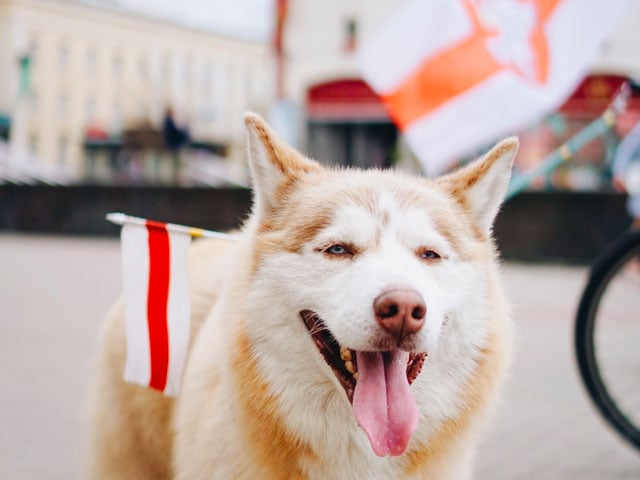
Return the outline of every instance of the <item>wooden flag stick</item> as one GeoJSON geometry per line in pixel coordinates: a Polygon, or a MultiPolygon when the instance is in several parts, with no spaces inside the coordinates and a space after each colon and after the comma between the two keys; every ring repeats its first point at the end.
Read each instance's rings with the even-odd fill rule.
{"type": "Polygon", "coordinates": [[[194,238],[199,238],[203,237],[220,239],[225,240],[237,240],[236,235],[190,227],[177,224],[168,223],[164,223],[124,214],[124,213],[113,212],[106,215],[106,219],[111,222],[119,225],[132,224],[148,227],[166,228],[169,232],[175,232],[187,234],[194,238]]]}

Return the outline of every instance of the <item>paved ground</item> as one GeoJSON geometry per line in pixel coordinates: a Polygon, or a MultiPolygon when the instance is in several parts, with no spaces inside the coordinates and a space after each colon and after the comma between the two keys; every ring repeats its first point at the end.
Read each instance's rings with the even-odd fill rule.
{"type": "MultiPolygon", "coordinates": [[[[0,479],[78,479],[83,440],[81,425],[83,398],[89,374],[89,365],[101,316],[119,290],[119,251],[117,241],[0,235],[0,479]]],[[[503,405],[491,435],[486,439],[478,456],[477,480],[616,480],[640,478],[640,456],[621,442],[597,417],[579,385],[572,355],[571,338],[572,320],[580,289],[585,279],[585,270],[573,268],[506,265],[506,275],[517,318],[518,354],[503,405]]]]}
{"type": "MultiPolygon", "coordinates": [[[[477,479],[534,480],[627,480],[640,478],[640,455],[625,444],[602,422],[593,409],[580,384],[573,354],[573,320],[587,273],[585,269],[561,267],[506,265],[507,286],[514,306],[517,336],[516,361],[505,394],[505,398],[494,428],[478,456],[477,479]]],[[[636,379],[635,388],[640,390],[640,383],[636,379]]],[[[636,344],[632,349],[638,352],[636,344]]]]}

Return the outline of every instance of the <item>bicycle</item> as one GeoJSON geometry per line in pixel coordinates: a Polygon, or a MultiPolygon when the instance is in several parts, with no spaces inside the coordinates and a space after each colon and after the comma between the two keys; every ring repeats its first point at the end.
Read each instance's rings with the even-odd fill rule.
{"type": "MultiPolygon", "coordinates": [[[[582,294],[576,317],[574,335],[574,347],[580,375],[587,392],[604,419],[631,445],[640,450],[640,388],[630,387],[619,382],[640,377],[640,355],[636,355],[640,342],[640,328],[633,324],[634,314],[640,316],[640,230],[630,230],[606,248],[593,264],[587,284],[582,294]],[[628,375],[629,365],[624,362],[625,349],[619,345],[630,345],[632,352],[636,357],[636,374],[628,375]],[[637,341],[627,333],[635,331],[638,335],[637,341]],[[628,321],[630,326],[624,324],[628,321]]],[[[507,193],[507,198],[513,197],[529,186],[536,177],[547,177],[561,165],[569,161],[582,147],[614,126],[620,114],[626,110],[627,100],[630,94],[630,85],[626,82],[613,98],[608,108],[597,118],[549,155],[536,167],[514,178],[507,193]]]]}
{"type": "Polygon", "coordinates": [[[574,335],[574,344],[580,375],[592,401],[606,422],[630,444],[640,450],[640,390],[633,382],[640,372],[640,358],[637,354],[639,336],[634,339],[632,335],[640,315],[640,230],[630,230],[606,248],[593,265],[577,311],[574,335]],[[626,358],[627,353],[637,357],[635,364],[626,358]],[[630,369],[636,372],[629,374],[630,369]]]}
{"type": "MultiPolygon", "coordinates": [[[[603,250],[593,265],[577,311],[574,335],[574,345],[580,376],[592,402],[603,418],[622,438],[636,449],[640,449],[640,388],[632,382],[640,371],[640,363],[634,359],[640,339],[634,338],[636,323],[640,314],[640,230],[634,221],[635,226],[603,250]]],[[[629,171],[631,156],[637,147],[635,137],[626,137],[629,142],[619,164],[613,164],[614,176],[625,172],[626,176],[614,178],[618,190],[625,190],[635,199],[638,194],[639,183],[629,171]]],[[[632,89],[637,90],[637,85],[628,84],[622,94],[621,106],[632,89]]]]}

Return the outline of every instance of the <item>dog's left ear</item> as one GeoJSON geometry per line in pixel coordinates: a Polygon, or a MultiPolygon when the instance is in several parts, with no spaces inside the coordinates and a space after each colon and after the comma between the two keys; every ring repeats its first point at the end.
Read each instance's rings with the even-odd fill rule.
{"type": "Polygon", "coordinates": [[[304,173],[321,170],[320,164],[308,159],[278,138],[273,131],[259,115],[250,112],[245,114],[244,120],[248,133],[248,153],[253,183],[254,197],[254,213],[259,218],[265,218],[276,205],[276,201],[281,189],[291,184],[291,180],[304,173]]]}
{"type": "Polygon", "coordinates": [[[456,172],[438,179],[439,183],[462,203],[465,208],[469,210],[472,216],[480,228],[485,232],[490,231],[500,206],[504,199],[511,175],[511,171],[519,143],[517,137],[510,137],[497,144],[487,154],[456,172]]]}

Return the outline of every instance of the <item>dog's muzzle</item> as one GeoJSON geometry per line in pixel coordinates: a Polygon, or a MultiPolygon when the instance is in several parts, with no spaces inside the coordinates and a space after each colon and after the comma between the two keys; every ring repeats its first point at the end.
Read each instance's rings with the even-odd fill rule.
{"type": "MultiPolygon", "coordinates": [[[[313,341],[327,364],[331,369],[344,389],[350,402],[352,402],[356,383],[358,378],[358,368],[356,351],[340,345],[319,316],[311,310],[302,310],[300,315],[310,334],[313,341]]],[[[397,316],[391,315],[393,308],[379,306],[380,315],[376,314],[377,322],[388,326],[381,325],[396,338],[401,339],[416,328],[412,326],[398,327],[397,316]]],[[[417,353],[411,352],[408,357],[406,371],[407,379],[410,385],[418,377],[427,356],[426,352],[417,353]]],[[[373,302],[376,306],[376,301],[382,297],[382,295],[373,302]]]]}

